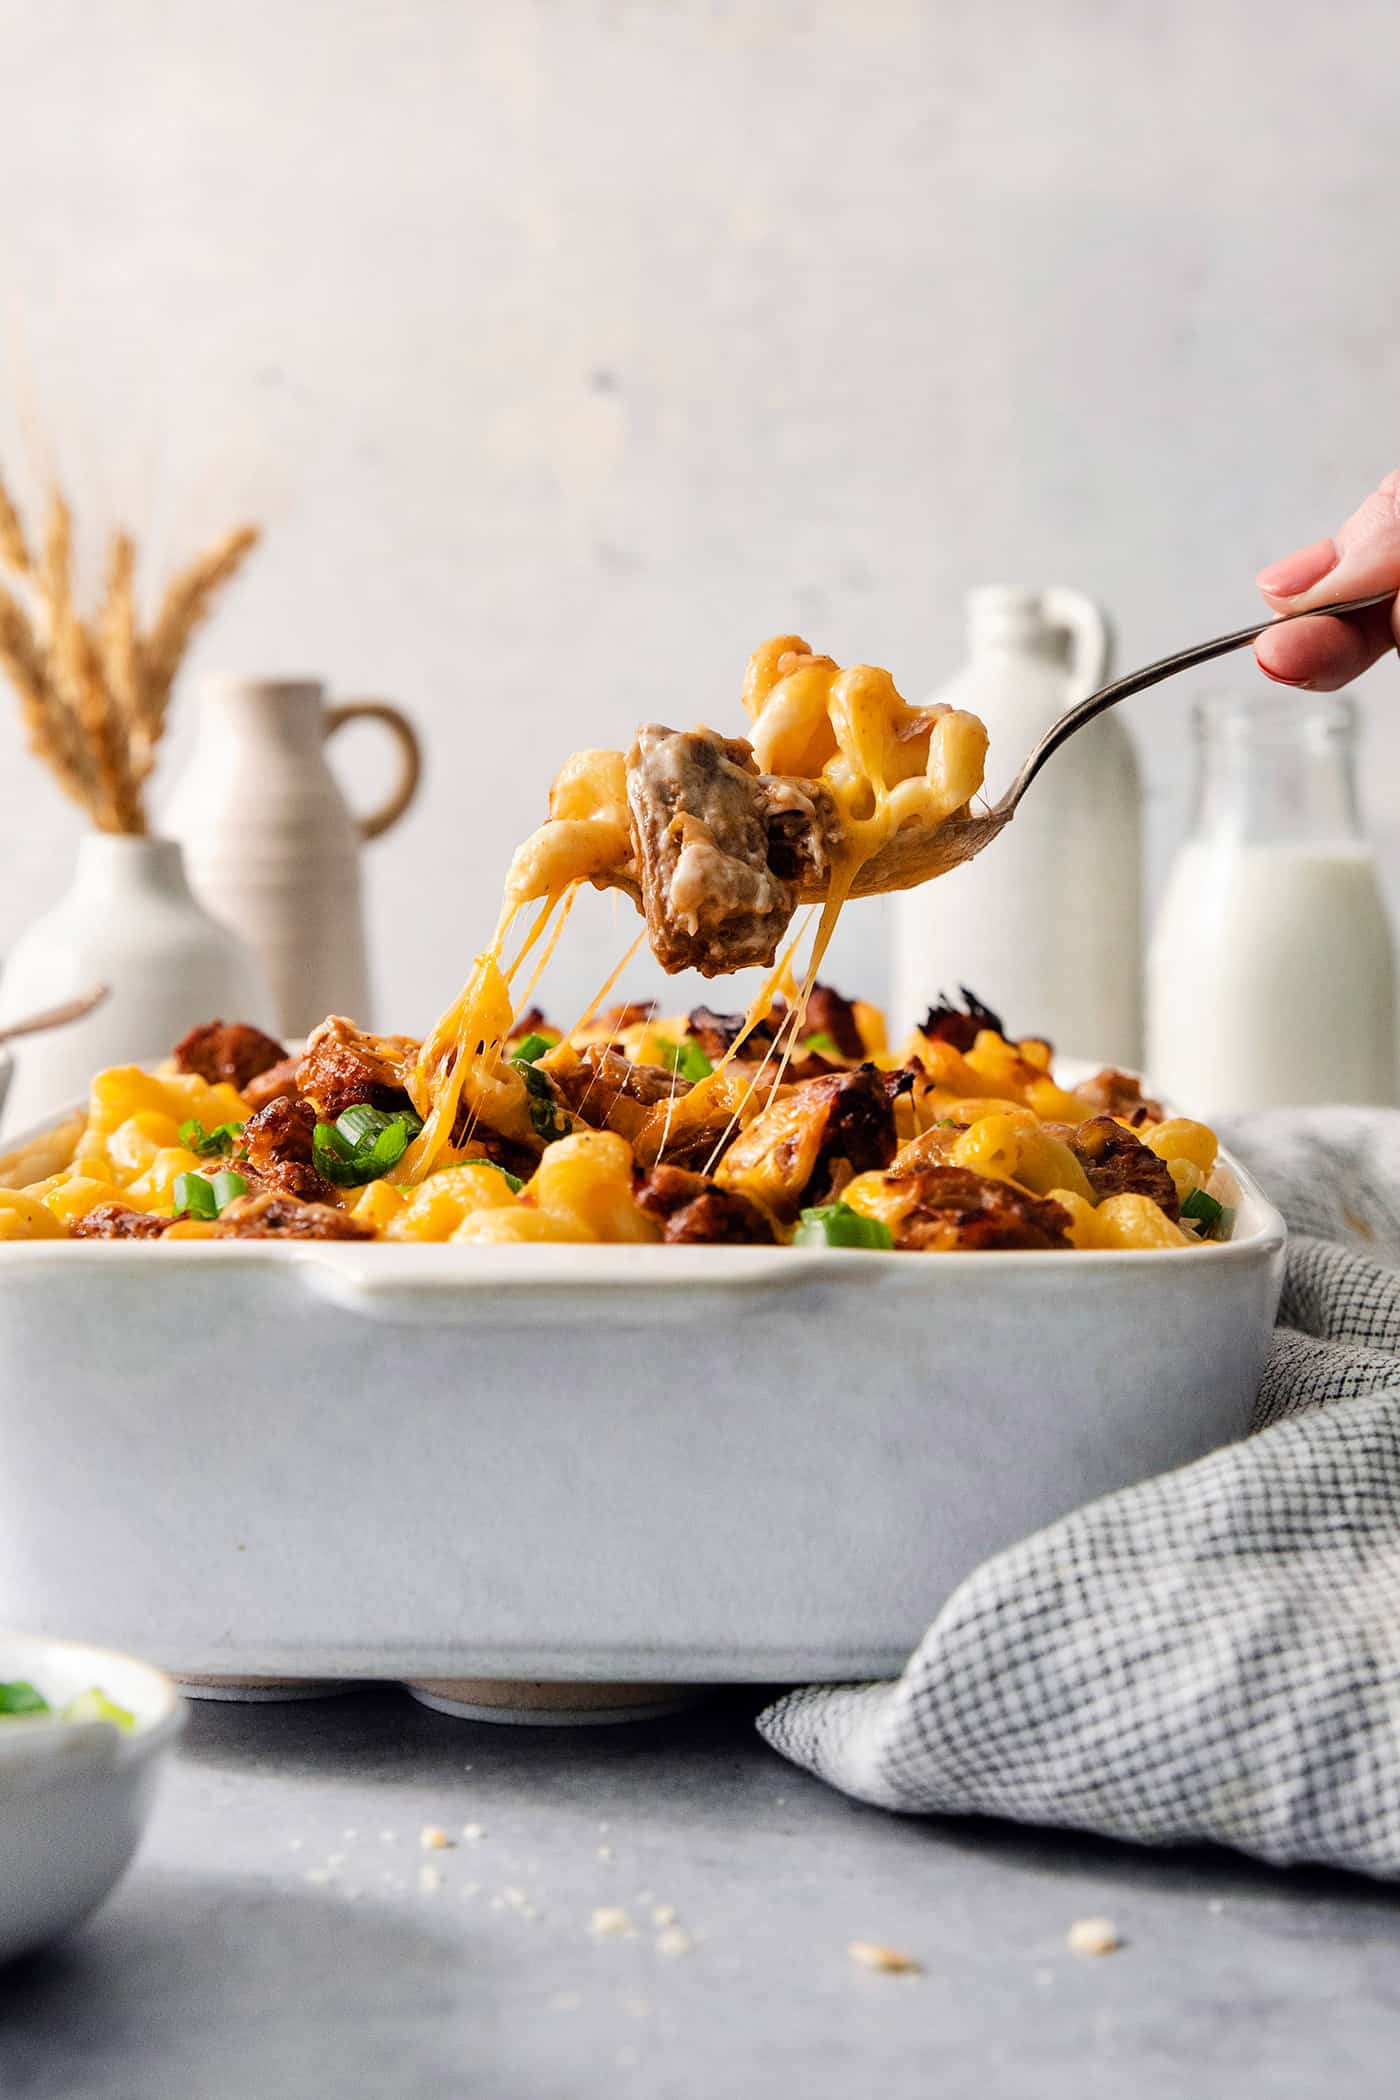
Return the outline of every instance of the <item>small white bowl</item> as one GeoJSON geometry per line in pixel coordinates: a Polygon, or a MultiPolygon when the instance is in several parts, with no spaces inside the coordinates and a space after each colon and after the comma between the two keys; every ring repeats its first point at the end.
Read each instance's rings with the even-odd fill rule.
{"type": "Polygon", "coordinates": [[[110,1893],[136,1851],[151,1805],[159,1766],[183,1727],[187,1710],[170,1680],[156,1668],[111,1650],[0,1630],[0,1680],[28,1679],[57,1709],[95,1685],[136,1716],[137,1726],[128,1732],[106,1723],[70,1723],[0,1719],[0,1962],[36,1949],[80,1923],[110,1893]]]}

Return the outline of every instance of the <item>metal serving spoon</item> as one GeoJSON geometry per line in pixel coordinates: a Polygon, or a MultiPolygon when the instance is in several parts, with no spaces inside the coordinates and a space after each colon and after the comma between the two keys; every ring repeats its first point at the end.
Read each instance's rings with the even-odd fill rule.
{"type": "MultiPolygon", "coordinates": [[[[913,887],[965,863],[991,843],[1011,820],[1023,796],[1048,760],[1080,729],[1116,703],[1178,673],[1247,646],[1270,627],[1296,619],[1354,614],[1391,601],[1397,593],[1389,591],[1273,617],[1228,635],[1183,650],[1109,683],[1068,710],[1042,737],[1001,799],[982,814],[950,819],[932,831],[912,826],[898,833],[858,873],[851,894],[858,896],[913,887]]],[[[801,901],[819,901],[825,891],[815,889],[801,901]]]]}
{"type": "Polygon", "coordinates": [[[104,984],[95,986],[85,993],[54,1007],[25,1017],[0,1027],[0,1045],[16,1037],[42,1032],[63,1026],[82,1018],[95,1009],[109,996],[109,987],[104,984]]]}

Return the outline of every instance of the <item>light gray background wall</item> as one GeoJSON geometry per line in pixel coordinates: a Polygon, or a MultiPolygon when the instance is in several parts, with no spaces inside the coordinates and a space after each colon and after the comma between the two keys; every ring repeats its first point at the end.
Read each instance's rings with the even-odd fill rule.
{"type": "MultiPolygon", "coordinates": [[[[29,489],[55,458],[90,525],[126,515],[161,562],[248,510],[266,520],[270,538],[194,662],[249,671],[321,670],[343,690],[390,692],[419,715],[431,744],[428,789],[415,817],[372,855],[381,1016],[417,1026],[452,992],[489,924],[509,847],[540,811],[547,772],[575,742],[624,741],[643,715],[737,721],[737,679],[754,640],[793,624],[838,656],[882,661],[917,696],[955,663],[963,589],[981,580],[1075,583],[1108,602],[1129,664],[1250,617],[1257,564],[1333,526],[1400,453],[1399,13],[1390,0],[1180,0],[1165,9],[1091,0],[609,3],[605,0],[121,0],[0,0],[0,455],[29,489]]],[[[75,828],[0,708],[0,947],[63,883],[75,828]]],[[[1152,785],[1152,862],[1158,876],[1181,818],[1186,693],[1172,689],[1133,704],[1152,785]]],[[[1400,698],[1393,664],[1373,675],[1372,779],[1377,817],[1400,829],[1400,698]]],[[[837,973],[883,988],[883,907],[866,905],[844,927],[837,973]]],[[[558,1005],[589,989],[612,938],[603,900],[589,900],[591,933],[554,971],[558,1005]]]]}

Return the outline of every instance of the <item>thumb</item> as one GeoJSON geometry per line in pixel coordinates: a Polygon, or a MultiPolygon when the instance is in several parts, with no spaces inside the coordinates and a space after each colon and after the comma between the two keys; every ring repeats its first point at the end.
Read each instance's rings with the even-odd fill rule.
{"type": "MultiPolygon", "coordinates": [[[[1311,605],[1361,597],[1387,590],[1400,592],[1400,471],[1389,473],[1333,537],[1297,551],[1261,571],[1256,580],[1267,601],[1279,611],[1297,612],[1311,605]]],[[[1393,605],[1350,620],[1320,619],[1266,631],[1255,646],[1260,668],[1281,682],[1332,690],[1351,681],[1400,640],[1400,616],[1393,605]]]]}

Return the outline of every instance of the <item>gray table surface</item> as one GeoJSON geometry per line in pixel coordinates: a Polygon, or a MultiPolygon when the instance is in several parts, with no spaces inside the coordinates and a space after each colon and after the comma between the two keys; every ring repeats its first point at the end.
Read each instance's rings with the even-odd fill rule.
{"type": "Polygon", "coordinates": [[[1156,1853],[1005,1825],[901,1820],[851,1803],[782,1763],[752,1733],[753,1698],[728,1698],[681,1719],[609,1730],[522,1730],[449,1721],[387,1690],[295,1707],[199,1706],[137,1865],[110,1904],[65,1946],[0,1972],[0,2093],[24,2100],[564,2100],[591,2095],[729,2099],[791,2088],[805,2099],[1073,2095],[1077,2100],[1393,2094],[1400,2079],[1400,1892],[1335,1874],[1269,1871],[1216,1851],[1156,1853]],[[1107,1914],[1127,1944],[1105,1960],[1073,1956],[1064,1941],[1072,1920],[1107,1914]],[[869,1974],[848,1957],[852,1939],[879,1940],[918,1959],[921,1975],[869,1974]],[[589,1928],[596,1909],[625,1909],[635,1933],[597,1938],[589,1928]],[[436,1824],[458,1840],[449,1850],[423,1850],[420,1833],[436,1824]],[[686,1943],[658,1945],[669,1908],[686,1943]]]}

